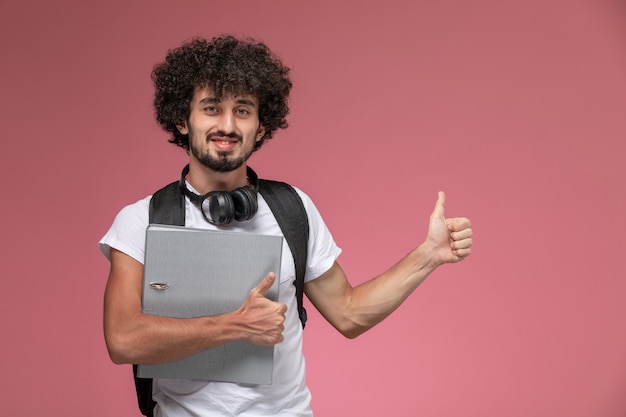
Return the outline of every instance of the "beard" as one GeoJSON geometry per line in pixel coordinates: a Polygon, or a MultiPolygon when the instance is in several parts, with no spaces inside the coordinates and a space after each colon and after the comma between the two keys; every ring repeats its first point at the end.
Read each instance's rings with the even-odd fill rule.
{"type": "Polygon", "coordinates": [[[216,172],[229,172],[237,169],[243,165],[249,158],[253,151],[252,149],[248,150],[246,149],[243,154],[237,157],[231,157],[232,152],[218,152],[216,158],[208,152],[210,151],[205,151],[195,144],[195,141],[190,139],[190,152],[202,165],[216,172]]]}
{"type": "Polygon", "coordinates": [[[214,157],[207,152],[199,151],[196,147],[192,146],[191,151],[195,158],[204,166],[216,172],[229,172],[235,170],[243,165],[246,161],[249,155],[232,158],[230,157],[228,152],[219,152],[217,157],[214,157]]]}

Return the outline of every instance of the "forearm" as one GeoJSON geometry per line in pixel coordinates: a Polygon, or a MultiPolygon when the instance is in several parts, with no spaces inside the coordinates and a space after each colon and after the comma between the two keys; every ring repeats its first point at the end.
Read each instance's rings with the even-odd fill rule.
{"type": "Polygon", "coordinates": [[[175,361],[210,348],[232,341],[242,339],[243,335],[242,327],[238,322],[236,313],[230,313],[218,316],[182,319],[154,316],[136,313],[132,317],[125,319],[123,323],[105,320],[105,337],[110,356],[113,362],[120,363],[158,364],[175,361]]]}
{"type": "Polygon", "coordinates": [[[425,245],[421,245],[384,273],[379,276],[353,288],[340,266],[336,263],[324,274],[318,278],[307,283],[304,288],[308,298],[321,313],[340,333],[349,338],[355,338],[377,324],[391,314],[428,276],[439,264],[425,245]]]}
{"type": "Polygon", "coordinates": [[[350,292],[349,301],[346,305],[346,326],[341,332],[348,337],[356,337],[382,321],[400,306],[407,298],[437,267],[439,263],[433,261],[433,257],[426,253],[426,245],[421,245],[388,270],[379,276],[355,287],[350,292]]]}

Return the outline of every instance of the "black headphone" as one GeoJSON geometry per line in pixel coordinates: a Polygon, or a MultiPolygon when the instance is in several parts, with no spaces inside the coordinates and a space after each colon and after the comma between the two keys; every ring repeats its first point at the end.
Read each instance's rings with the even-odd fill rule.
{"type": "Polygon", "coordinates": [[[216,225],[227,224],[233,220],[240,221],[251,220],[258,210],[257,196],[258,188],[258,178],[255,172],[249,167],[247,167],[247,175],[252,186],[246,186],[240,187],[230,192],[222,191],[212,191],[202,195],[198,195],[187,188],[185,179],[189,171],[189,165],[186,165],[182,171],[181,178],[179,183],[182,191],[201,211],[205,219],[209,222],[216,225]]]}

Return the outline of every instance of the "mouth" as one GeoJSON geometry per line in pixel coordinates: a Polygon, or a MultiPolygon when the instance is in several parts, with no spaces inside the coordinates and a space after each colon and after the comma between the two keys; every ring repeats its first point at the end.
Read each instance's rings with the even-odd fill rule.
{"type": "Polygon", "coordinates": [[[239,141],[237,138],[226,137],[220,136],[209,137],[209,141],[220,151],[228,151],[233,149],[239,141]]]}

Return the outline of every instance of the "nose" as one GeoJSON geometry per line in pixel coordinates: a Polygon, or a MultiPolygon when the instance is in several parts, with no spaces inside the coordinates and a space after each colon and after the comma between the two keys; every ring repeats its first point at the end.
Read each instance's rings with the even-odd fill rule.
{"type": "Polygon", "coordinates": [[[218,130],[227,134],[233,133],[235,130],[235,119],[234,115],[230,112],[225,112],[220,115],[217,125],[218,130]]]}

